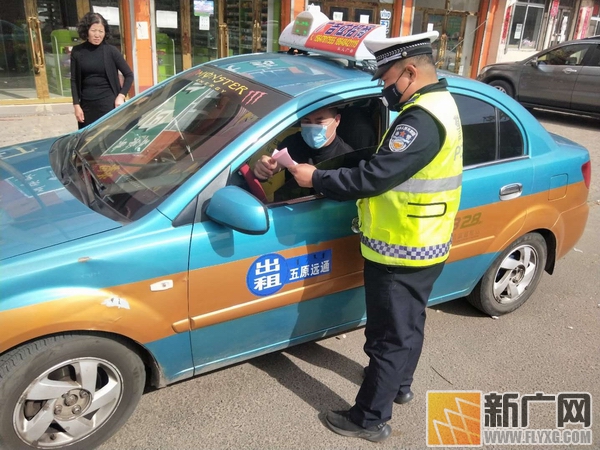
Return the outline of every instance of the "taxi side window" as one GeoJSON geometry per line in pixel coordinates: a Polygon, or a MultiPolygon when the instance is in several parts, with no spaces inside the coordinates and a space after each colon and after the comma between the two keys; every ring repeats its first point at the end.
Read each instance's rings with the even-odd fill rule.
{"type": "Polygon", "coordinates": [[[522,134],[513,120],[502,111],[490,104],[481,100],[457,94],[452,94],[458,107],[462,125],[463,137],[463,162],[464,166],[489,163],[494,161],[522,156],[524,151],[522,134]]]}
{"type": "MultiPolygon", "coordinates": [[[[323,161],[316,165],[319,169],[336,169],[342,167],[356,167],[361,160],[368,158],[375,152],[381,135],[383,112],[381,103],[377,97],[356,99],[352,101],[334,105],[338,110],[341,116],[340,123],[336,131],[338,136],[355,151],[323,161]]],[[[233,177],[228,184],[236,184],[248,190],[267,204],[312,199],[316,196],[314,190],[299,187],[291,175],[285,170],[278,173],[268,180],[260,182],[260,187],[255,186],[258,181],[249,179],[253,177],[247,173],[263,155],[271,155],[275,149],[279,149],[281,144],[287,137],[300,132],[300,122],[296,122],[292,127],[285,129],[253,155],[247,162],[247,166],[240,169],[246,172],[244,181],[239,177],[233,177]]]]}

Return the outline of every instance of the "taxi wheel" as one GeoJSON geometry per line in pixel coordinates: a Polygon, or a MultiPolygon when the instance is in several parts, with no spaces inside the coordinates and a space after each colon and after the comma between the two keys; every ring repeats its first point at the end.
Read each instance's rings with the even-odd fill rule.
{"type": "Polygon", "coordinates": [[[516,240],[494,261],[475,288],[467,298],[472,305],[491,316],[499,316],[511,312],[523,305],[536,289],[544,270],[547,258],[547,247],[544,238],[537,233],[529,233],[516,240]]]}
{"type": "Polygon", "coordinates": [[[126,344],[99,336],[73,333],[38,340],[21,346],[0,356],[0,448],[13,450],[50,449],[66,448],[70,450],[94,448],[114,434],[127,420],[135,408],[142,394],[146,379],[144,364],[136,352],[126,344]]]}

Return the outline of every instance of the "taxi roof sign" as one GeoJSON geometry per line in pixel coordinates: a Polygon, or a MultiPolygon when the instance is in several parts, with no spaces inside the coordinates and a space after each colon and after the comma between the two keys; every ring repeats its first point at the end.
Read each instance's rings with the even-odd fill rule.
{"type": "Polygon", "coordinates": [[[299,14],[294,21],[286,26],[279,38],[279,44],[295,49],[322,54],[335,57],[341,57],[354,61],[375,59],[374,55],[366,48],[363,41],[368,35],[371,39],[386,38],[386,28],[382,25],[330,20],[326,15],[313,9],[299,14]]]}

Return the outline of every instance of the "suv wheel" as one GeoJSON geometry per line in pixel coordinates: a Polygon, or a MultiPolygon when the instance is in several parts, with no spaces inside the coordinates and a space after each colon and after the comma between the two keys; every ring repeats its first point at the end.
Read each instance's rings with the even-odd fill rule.
{"type": "Polygon", "coordinates": [[[511,84],[503,80],[494,80],[490,82],[489,81],[489,85],[494,87],[500,91],[503,92],[513,98],[514,98],[514,90],[511,84]]]}

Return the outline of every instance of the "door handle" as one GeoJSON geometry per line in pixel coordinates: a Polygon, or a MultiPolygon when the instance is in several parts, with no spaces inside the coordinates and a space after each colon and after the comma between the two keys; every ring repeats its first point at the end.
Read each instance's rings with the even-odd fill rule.
{"type": "Polygon", "coordinates": [[[28,17],[29,38],[32,51],[33,66],[35,74],[39,74],[41,70],[45,65],[45,57],[43,49],[42,37],[40,24],[40,20],[35,17],[28,17]]]}
{"type": "Polygon", "coordinates": [[[504,201],[513,199],[519,197],[522,193],[523,187],[521,183],[515,183],[509,184],[504,186],[500,188],[500,200],[504,201]]]}
{"type": "Polygon", "coordinates": [[[260,23],[256,20],[254,21],[253,30],[253,52],[255,53],[261,51],[261,38],[262,32],[260,23]]]}
{"type": "Polygon", "coordinates": [[[567,74],[576,73],[578,72],[577,69],[569,68],[565,68],[564,70],[563,68],[563,73],[567,74]]]}
{"type": "Polygon", "coordinates": [[[228,56],[229,50],[229,43],[228,28],[227,24],[219,24],[218,29],[219,36],[218,45],[218,57],[221,58],[228,56]]]}

